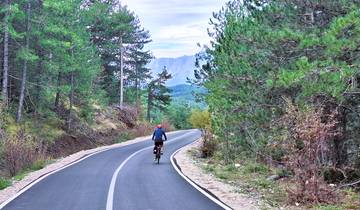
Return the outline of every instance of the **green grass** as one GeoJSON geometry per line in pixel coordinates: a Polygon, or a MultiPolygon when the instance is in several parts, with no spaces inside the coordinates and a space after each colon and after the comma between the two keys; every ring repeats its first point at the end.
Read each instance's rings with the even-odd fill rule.
{"type": "Polygon", "coordinates": [[[23,179],[27,174],[31,172],[31,170],[27,169],[22,171],[21,171],[14,176],[13,179],[17,181],[19,181],[23,179]]]}
{"type": "Polygon", "coordinates": [[[30,170],[34,171],[39,170],[43,168],[52,161],[48,160],[50,159],[41,159],[37,160],[31,165],[30,170]]]}
{"type": "Polygon", "coordinates": [[[265,175],[269,174],[269,170],[268,167],[263,164],[258,163],[251,161],[247,162],[246,162],[242,168],[243,173],[246,174],[252,174],[256,173],[260,174],[265,175]]]}
{"type": "Polygon", "coordinates": [[[4,189],[11,185],[11,181],[5,178],[1,177],[0,178],[0,190],[4,189]]]}
{"type": "Polygon", "coordinates": [[[317,205],[316,210],[343,210],[343,208],[337,206],[331,205],[328,205],[324,206],[318,206],[317,205]]]}
{"type": "Polygon", "coordinates": [[[125,133],[121,133],[117,138],[115,142],[117,143],[121,143],[135,138],[132,133],[128,132],[123,132],[125,133]]]}
{"type": "Polygon", "coordinates": [[[36,161],[35,161],[30,167],[23,170],[16,174],[13,178],[14,180],[18,181],[22,180],[25,176],[34,171],[35,171],[39,170],[43,168],[48,164],[52,162],[50,159],[40,159],[36,161]]]}
{"type": "Polygon", "coordinates": [[[238,192],[248,194],[260,194],[264,201],[269,205],[275,207],[279,206],[285,203],[286,199],[286,194],[285,190],[279,183],[275,181],[267,180],[267,177],[274,173],[267,166],[263,164],[252,161],[245,161],[243,164],[235,166],[235,164],[224,165],[220,160],[212,159],[203,164],[203,169],[208,172],[214,174],[218,178],[232,184],[236,186],[238,192]]]}

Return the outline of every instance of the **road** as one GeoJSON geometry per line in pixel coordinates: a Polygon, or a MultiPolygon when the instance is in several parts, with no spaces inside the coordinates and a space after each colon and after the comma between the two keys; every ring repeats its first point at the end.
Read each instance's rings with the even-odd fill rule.
{"type": "Polygon", "coordinates": [[[170,159],[172,153],[195,140],[200,136],[200,132],[196,130],[190,130],[168,134],[168,140],[165,147],[165,154],[163,155],[159,165],[153,163],[152,144],[150,140],[126,146],[105,151],[94,155],[49,176],[40,181],[6,205],[3,210],[45,210],[133,210],[201,210],[224,209],[197,190],[180,176],[172,166],[170,159]]]}

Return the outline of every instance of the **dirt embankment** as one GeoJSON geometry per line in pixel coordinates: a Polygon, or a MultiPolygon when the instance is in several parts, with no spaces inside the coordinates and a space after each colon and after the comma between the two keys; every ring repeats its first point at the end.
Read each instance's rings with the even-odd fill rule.
{"type": "Polygon", "coordinates": [[[88,150],[100,146],[109,145],[142,136],[149,135],[152,131],[152,127],[146,123],[138,123],[138,112],[135,108],[129,107],[124,107],[121,109],[118,107],[109,107],[108,109],[102,109],[98,108],[95,113],[93,122],[91,125],[84,123],[79,120],[74,120],[72,133],[65,133],[47,146],[47,155],[53,158],[57,158],[67,156],[82,150],[88,150]]]}

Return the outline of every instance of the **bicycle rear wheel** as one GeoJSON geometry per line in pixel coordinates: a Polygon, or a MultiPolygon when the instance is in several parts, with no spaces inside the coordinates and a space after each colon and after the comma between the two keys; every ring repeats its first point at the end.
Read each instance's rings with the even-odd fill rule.
{"type": "Polygon", "coordinates": [[[161,156],[159,150],[156,154],[155,159],[156,157],[156,161],[159,165],[160,157],[161,156]]]}

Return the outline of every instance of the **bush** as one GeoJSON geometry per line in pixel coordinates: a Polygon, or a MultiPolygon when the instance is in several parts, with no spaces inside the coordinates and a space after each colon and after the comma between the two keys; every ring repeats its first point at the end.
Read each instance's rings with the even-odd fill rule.
{"type": "Polygon", "coordinates": [[[154,127],[149,124],[145,122],[143,123],[141,123],[138,125],[136,127],[133,131],[133,135],[136,137],[140,137],[145,136],[152,134],[152,133],[154,129],[152,128],[154,127]]]}
{"type": "Polygon", "coordinates": [[[0,177],[0,190],[4,189],[11,185],[11,181],[2,177],[0,177]]]}
{"type": "Polygon", "coordinates": [[[243,170],[242,168],[244,174],[250,174],[254,173],[263,174],[268,174],[269,171],[267,166],[259,163],[253,162],[248,162],[244,165],[243,170]]]}
{"type": "Polygon", "coordinates": [[[194,129],[195,128],[201,129],[204,133],[212,131],[211,130],[211,118],[210,114],[208,110],[201,111],[201,110],[196,109],[192,111],[190,116],[188,120],[194,129]]]}
{"type": "Polygon", "coordinates": [[[20,134],[16,138],[10,139],[6,139],[3,144],[1,150],[1,163],[2,167],[7,171],[10,176],[14,176],[20,171],[26,168],[31,167],[34,162],[40,159],[44,159],[44,151],[39,144],[34,143],[32,140],[26,139],[24,135],[20,131],[20,134]]]}
{"type": "Polygon", "coordinates": [[[38,158],[40,159],[38,159],[34,162],[32,164],[30,168],[33,171],[39,170],[45,167],[48,162],[48,159],[38,158]]]}
{"type": "Polygon", "coordinates": [[[136,124],[139,117],[139,113],[137,108],[136,107],[126,106],[125,105],[122,107],[116,107],[118,110],[118,119],[125,124],[129,128],[134,128],[136,124]]]}
{"type": "Polygon", "coordinates": [[[337,135],[338,131],[336,129],[337,122],[335,120],[336,113],[326,116],[322,115],[321,111],[315,111],[315,109],[301,110],[288,101],[286,114],[283,119],[284,125],[288,131],[288,138],[285,145],[289,152],[286,158],[286,164],[294,174],[294,181],[296,186],[288,189],[288,191],[290,202],[309,203],[326,203],[330,204],[337,201],[338,197],[333,190],[327,184],[321,175],[321,171],[323,164],[320,160],[328,151],[329,140],[337,135]]]}
{"type": "Polygon", "coordinates": [[[218,143],[217,142],[210,134],[206,134],[208,135],[203,136],[203,141],[200,148],[201,153],[201,157],[205,158],[213,156],[217,148],[218,143]]]}
{"type": "Polygon", "coordinates": [[[135,138],[132,132],[123,132],[125,133],[121,133],[118,137],[116,141],[116,143],[119,143],[130,140],[135,138]]]}

